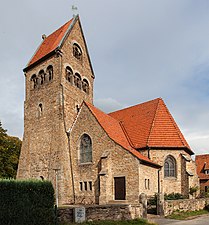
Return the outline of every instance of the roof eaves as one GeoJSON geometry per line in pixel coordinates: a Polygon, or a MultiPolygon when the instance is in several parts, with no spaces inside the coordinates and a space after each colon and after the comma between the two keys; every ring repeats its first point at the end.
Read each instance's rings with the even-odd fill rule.
{"type": "Polygon", "coordinates": [[[59,51],[59,50],[58,46],[57,48],[47,54],[38,60],[33,63],[34,64],[29,65],[23,69],[23,72],[26,72],[34,67],[46,59],[53,55],[58,51],[59,51]]]}
{"type": "Polygon", "coordinates": [[[26,69],[32,65],[34,64],[29,65],[31,64],[30,63],[33,58],[36,54],[39,49],[43,43],[44,42],[44,38],[41,43],[39,45],[34,53],[28,62],[23,70],[25,72],[26,69]]]}

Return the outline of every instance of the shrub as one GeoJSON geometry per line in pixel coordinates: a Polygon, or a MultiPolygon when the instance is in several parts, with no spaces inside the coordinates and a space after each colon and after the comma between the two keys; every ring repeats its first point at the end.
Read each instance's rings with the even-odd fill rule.
{"type": "Polygon", "coordinates": [[[37,181],[33,180],[27,181],[5,180],[0,180],[0,225],[21,225],[25,224],[30,225],[52,225],[54,222],[54,191],[53,187],[51,183],[47,181],[37,181]]]}
{"type": "Polygon", "coordinates": [[[168,194],[165,194],[164,197],[165,200],[172,200],[185,199],[185,196],[181,195],[183,194],[177,193],[172,193],[168,194]]]}

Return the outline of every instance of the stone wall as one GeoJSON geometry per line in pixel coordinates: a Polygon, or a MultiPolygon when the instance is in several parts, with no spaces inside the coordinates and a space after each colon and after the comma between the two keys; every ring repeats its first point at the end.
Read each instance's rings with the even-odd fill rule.
{"type": "MultiPolygon", "coordinates": [[[[133,205],[112,205],[94,206],[85,206],[86,212],[86,219],[87,221],[104,220],[128,220],[142,217],[142,205],[140,204],[137,204],[133,205]]],[[[74,214],[73,209],[75,209],[75,206],[68,206],[70,207],[63,208],[59,208],[58,211],[58,218],[59,222],[73,222],[74,218],[74,214]]]]}
{"type": "Polygon", "coordinates": [[[172,200],[168,200],[164,202],[164,215],[167,216],[178,210],[179,211],[194,211],[203,209],[207,206],[209,206],[209,198],[203,198],[199,199],[190,199],[172,200]]]}

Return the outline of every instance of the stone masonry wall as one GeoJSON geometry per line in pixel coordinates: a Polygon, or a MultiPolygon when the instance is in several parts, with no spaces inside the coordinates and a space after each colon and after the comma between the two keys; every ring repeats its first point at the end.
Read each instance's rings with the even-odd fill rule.
{"type": "Polygon", "coordinates": [[[18,168],[17,179],[23,179],[34,178],[38,179],[42,176],[43,178],[51,181],[56,189],[55,180],[55,173],[54,169],[59,169],[58,174],[59,204],[69,203],[73,201],[72,182],[70,162],[69,145],[66,131],[70,128],[77,114],[76,105],[80,105],[83,100],[93,102],[93,75],[91,70],[84,39],[78,20],[66,40],[64,45],[61,50],[62,53],[54,55],[32,68],[25,73],[26,94],[24,106],[24,132],[23,141],[18,168]],[[79,72],[82,77],[88,80],[90,88],[88,94],[72,85],[66,80],[65,69],[67,65],[71,65],[74,72],[79,72]],[[49,65],[53,66],[53,79],[40,85],[38,88],[34,88],[31,79],[33,74],[38,75],[42,69],[45,73],[49,65]],[[82,49],[83,55],[82,60],[76,59],[73,55],[72,47],[74,42],[78,43],[82,49]],[[39,105],[42,104],[42,112],[40,112],[39,105]]]}
{"type": "Polygon", "coordinates": [[[164,203],[164,215],[167,216],[178,210],[179,211],[192,211],[204,209],[207,206],[209,206],[209,198],[207,199],[203,198],[201,199],[190,199],[172,200],[166,200],[164,203]]]}
{"type": "Polygon", "coordinates": [[[150,159],[162,166],[162,168],[160,172],[160,180],[161,192],[166,193],[173,193],[171,192],[177,193],[181,193],[187,196],[190,185],[191,186],[198,185],[198,177],[196,173],[194,165],[192,162],[191,156],[183,150],[150,150],[150,159]],[[176,177],[164,177],[164,164],[165,160],[168,155],[170,155],[174,157],[176,161],[176,177]],[[182,155],[180,154],[183,154],[187,156],[187,158],[191,160],[191,162],[184,162],[182,159],[182,155]],[[194,175],[193,177],[188,177],[188,174],[186,174],[187,167],[194,175]]]}
{"type": "Polygon", "coordinates": [[[126,181],[126,202],[139,202],[139,191],[138,187],[139,183],[139,161],[134,156],[110,139],[96,119],[84,104],[80,112],[77,120],[70,135],[72,162],[74,177],[75,192],[77,204],[107,204],[110,202],[114,201],[114,177],[119,177],[124,176],[126,181]],[[80,163],[79,159],[80,145],[80,138],[84,133],[88,134],[92,140],[92,163],[80,163]],[[92,190],[80,190],[80,182],[92,182],[92,190]],[[104,153],[107,155],[103,157],[104,153]]]}
{"type": "MultiPolygon", "coordinates": [[[[95,206],[85,206],[86,212],[86,219],[87,221],[106,220],[128,220],[132,219],[141,218],[142,216],[142,207],[141,203],[136,205],[115,205],[95,206]]],[[[62,208],[58,209],[58,220],[63,223],[66,222],[67,223],[73,222],[73,209],[76,207],[69,207],[65,208],[62,208]]]]}

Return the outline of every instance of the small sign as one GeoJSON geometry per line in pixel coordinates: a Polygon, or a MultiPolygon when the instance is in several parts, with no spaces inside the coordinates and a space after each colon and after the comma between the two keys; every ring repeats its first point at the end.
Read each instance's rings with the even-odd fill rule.
{"type": "Polygon", "coordinates": [[[85,222],[86,218],[85,212],[85,208],[83,207],[79,207],[81,208],[75,208],[74,211],[74,215],[75,221],[76,223],[80,223],[85,222]]]}

